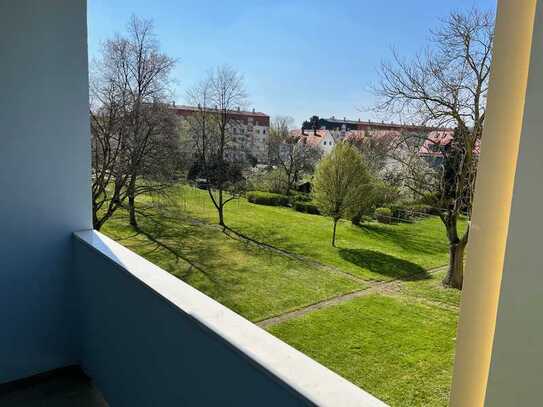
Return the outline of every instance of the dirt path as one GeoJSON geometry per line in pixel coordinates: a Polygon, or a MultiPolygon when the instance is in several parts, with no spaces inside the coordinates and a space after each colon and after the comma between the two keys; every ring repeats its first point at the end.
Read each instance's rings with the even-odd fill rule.
{"type": "MultiPolygon", "coordinates": [[[[296,310],[288,312],[269,318],[257,322],[256,324],[262,328],[266,328],[273,325],[284,322],[291,319],[300,317],[314,311],[347,302],[353,299],[369,295],[375,293],[380,293],[389,294],[399,292],[401,280],[399,278],[384,282],[378,282],[370,283],[366,281],[366,284],[370,284],[370,287],[360,290],[323,300],[296,310]]],[[[422,278],[422,273],[417,273],[402,280],[416,280],[422,278]]],[[[428,269],[427,274],[433,274],[446,269],[446,265],[445,266],[429,270],[428,269]]],[[[435,305],[448,308],[454,308],[456,307],[440,303],[435,305]]],[[[420,302],[429,303],[434,302],[426,300],[420,302]]]]}

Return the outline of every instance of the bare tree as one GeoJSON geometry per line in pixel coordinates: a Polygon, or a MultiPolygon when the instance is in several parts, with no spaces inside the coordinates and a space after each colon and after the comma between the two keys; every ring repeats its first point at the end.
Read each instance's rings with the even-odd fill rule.
{"type": "Polygon", "coordinates": [[[435,126],[447,126],[456,128],[453,141],[435,143],[443,159],[439,168],[428,166],[418,157],[418,150],[409,158],[404,157],[406,185],[415,193],[424,197],[438,209],[447,232],[450,256],[448,273],[443,281],[444,285],[461,289],[463,281],[463,256],[469,233],[469,227],[462,236],[458,227],[458,219],[462,212],[470,212],[477,160],[477,150],[484,123],[486,100],[492,55],[494,16],[489,12],[473,9],[466,13],[452,12],[437,30],[431,32],[432,46],[408,62],[394,52],[392,62],[381,64],[381,79],[375,90],[381,101],[377,107],[379,111],[400,115],[404,118],[435,126]]]}
{"type": "Polygon", "coordinates": [[[312,172],[317,162],[321,157],[321,153],[319,149],[309,144],[305,143],[303,137],[296,136],[292,136],[290,132],[293,123],[293,119],[289,117],[275,117],[271,124],[269,135],[269,151],[271,163],[277,164],[284,174],[285,178],[285,182],[284,193],[289,196],[296,183],[300,180],[304,173],[312,172]]]}
{"type": "Polygon", "coordinates": [[[197,110],[187,121],[185,128],[190,134],[197,155],[196,172],[206,179],[208,194],[218,214],[219,224],[225,228],[224,209],[226,204],[237,197],[243,179],[241,173],[244,150],[242,144],[235,140],[235,135],[240,135],[242,125],[238,109],[246,104],[247,97],[242,76],[229,66],[222,66],[213,71],[204,81],[189,91],[187,96],[191,103],[197,106],[197,110]]]}
{"type": "Polygon", "coordinates": [[[152,22],[132,16],[125,36],[118,35],[104,43],[101,58],[93,66],[91,82],[91,115],[93,143],[93,208],[94,226],[97,230],[111,217],[117,208],[127,203],[131,225],[137,227],[136,210],[136,197],[141,194],[161,192],[173,180],[177,158],[178,140],[175,115],[165,104],[170,94],[171,74],[175,61],[160,51],[159,45],[153,33],[152,22]]]}
{"type": "Polygon", "coordinates": [[[91,127],[92,167],[92,192],[93,228],[99,231],[103,225],[115,212],[122,204],[126,197],[126,188],[122,188],[126,181],[126,174],[125,161],[122,154],[127,138],[127,132],[125,127],[123,107],[125,103],[122,99],[124,93],[111,84],[97,82],[94,75],[91,79],[91,127]]]}

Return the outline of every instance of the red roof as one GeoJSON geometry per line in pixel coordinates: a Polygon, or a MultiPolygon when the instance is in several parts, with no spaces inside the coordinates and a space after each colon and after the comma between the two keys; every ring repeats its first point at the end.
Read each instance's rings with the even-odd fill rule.
{"type": "Polygon", "coordinates": [[[290,134],[292,138],[298,139],[300,142],[314,146],[318,146],[325,137],[331,133],[327,130],[303,130],[303,134],[301,129],[294,129],[296,130],[291,130],[290,134]]]}
{"type": "MultiPolygon", "coordinates": [[[[421,147],[419,151],[419,155],[435,157],[441,157],[442,155],[441,147],[447,146],[453,139],[454,135],[454,131],[450,130],[442,130],[438,131],[433,131],[429,133],[427,138],[421,147]]],[[[480,142],[478,139],[474,148],[474,153],[478,155],[480,151],[480,142]]]]}

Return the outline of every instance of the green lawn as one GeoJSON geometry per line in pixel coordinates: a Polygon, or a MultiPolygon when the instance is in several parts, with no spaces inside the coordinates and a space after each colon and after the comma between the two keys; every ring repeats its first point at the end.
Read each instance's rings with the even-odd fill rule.
{"type": "MultiPolygon", "coordinates": [[[[337,249],[330,245],[332,226],[330,220],[322,216],[305,214],[279,207],[274,207],[251,204],[244,199],[231,202],[226,206],[225,217],[226,223],[232,228],[258,240],[289,251],[312,258],[326,264],[337,267],[354,275],[370,280],[385,280],[397,278],[443,265],[447,262],[447,242],[444,228],[440,220],[434,217],[411,224],[406,223],[391,225],[372,223],[358,227],[345,220],[338,225],[337,249]]],[[[207,192],[187,187],[178,187],[176,191],[177,200],[189,214],[216,223],[216,212],[207,196],[207,192]]]]}
{"type": "Polygon", "coordinates": [[[270,332],[392,406],[447,406],[454,353],[457,316],[454,312],[422,304],[395,296],[369,295],[346,303],[314,312],[299,318],[271,327],[270,332]]]}
{"type": "Polygon", "coordinates": [[[400,278],[386,294],[373,294],[304,315],[268,328],[271,332],[391,405],[406,406],[437,406],[446,404],[450,384],[457,316],[460,293],[455,290],[445,290],[440,283],[444,273],[427,274],[426,270],[445,264],[447,260],[447,244],[444,229],[439,219],[430,218],[411,224],[384,225],[375,222],[357,228],[345,220],[338,225],[338,248],[330,246],[331,221],[324,217],[300,213],[288,208],[253,205],[242,199],[227,204],[225,221],[234,231],[299,256],[290,257],[262,248],[225,233],[215,225],[217,215],[205,191],[179,185],[166,200],[146,198],[140,202],[150,216],[139,216],[141,232],[137,234],[128,224],[126,213],[120,211],[103,227],[103,232],[252,321],[258,321],[326,299],[366,288],[374,282],[400,278]],[[417,279],[406,278],[418,272],[417,279]]]}
{"type": "Polygon", "coordinates": [[[304,306],[337,295],[364,288],[364,284],[325,269],[311,267],[299,261],[289,259],[283,256],[260,250],[255,247],[227,237],[218,228],[194,224],[180,215],[171,219],[158,216],[150,218],[140,217],[139,224],[145,234],[137,234],[129,227],[126,213],[122,211],[104,225],[103,232],[144,257],[185,281],[248,319],[256,321],[304,306]]]}
{"type": "Polygon", "coordinates": [[[439,272],[420,280],[406,281],[402,283],[401,290],[404,293],[412,297],[428,301],[432,301],[436,303],[441,303],[445,305],[458,307],[460,304],[461,291],[454,289],[447,289],[442,286],[441,282],[446,272],[439,272]]]}

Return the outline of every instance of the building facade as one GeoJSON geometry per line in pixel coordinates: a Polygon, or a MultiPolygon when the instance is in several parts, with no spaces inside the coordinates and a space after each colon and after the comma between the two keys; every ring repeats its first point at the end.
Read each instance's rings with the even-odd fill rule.
{"type": "MultiPolygon", "coordinates": [[[[229,113],[231,117],[231,123],[228,136],[229,140],[226,154],[229,159],[237,161],[245,161],[259,164],[268,162],[269,131],[270,123],[270,118],[267,114],[253,110],[251,111],[244,111],[239,108],[229,113]]],[[[182,122],[182,123],[202,109],[195,106],[176,106],[174,103],[171,107],[182,122]]],[[[190,150],[195,153],[194,145],[188,144],[190,150]]],[[[210,112],[217,112],[213,108],[210,112]]]]}
{"type": "Polygon", "coordinates": [[[297,129],[291,131],[290,135],[300,143],[306,144],[320,150],[322,154],[326,154],[330,152],[334,147],[337,141],[331,131],[325,130],[301,130],[297,129]]]}
{"type": "MultiPolygon", "coordinates": [[[[441,164],[443,156],[442,150],[453,140],[454,130],[450,128],[440,128],[410,124],[389,123],[373,121],[351,120],[346,118],[338,119],[333,116],[327,119],[313,116],[309,120],[304,122],[301,130],[297,130],[292,134],[297,134],[312,144],[319,147],[323,153],[329,152],[335,144],[342,140],[360,141],[369,138],[380,140],[384,143],[388,140],[391,145],[401,147],[404,143],[399,142],[403,136],[410,143],[417,145],[411,147],[419,148],[418,154],[427,161],[429,165],[435,167],[441,164]],[[325,142],[331,137],[333,141],[325,142]]],[[[389,166],[394,166],[392,159],[389,166]]]]}

